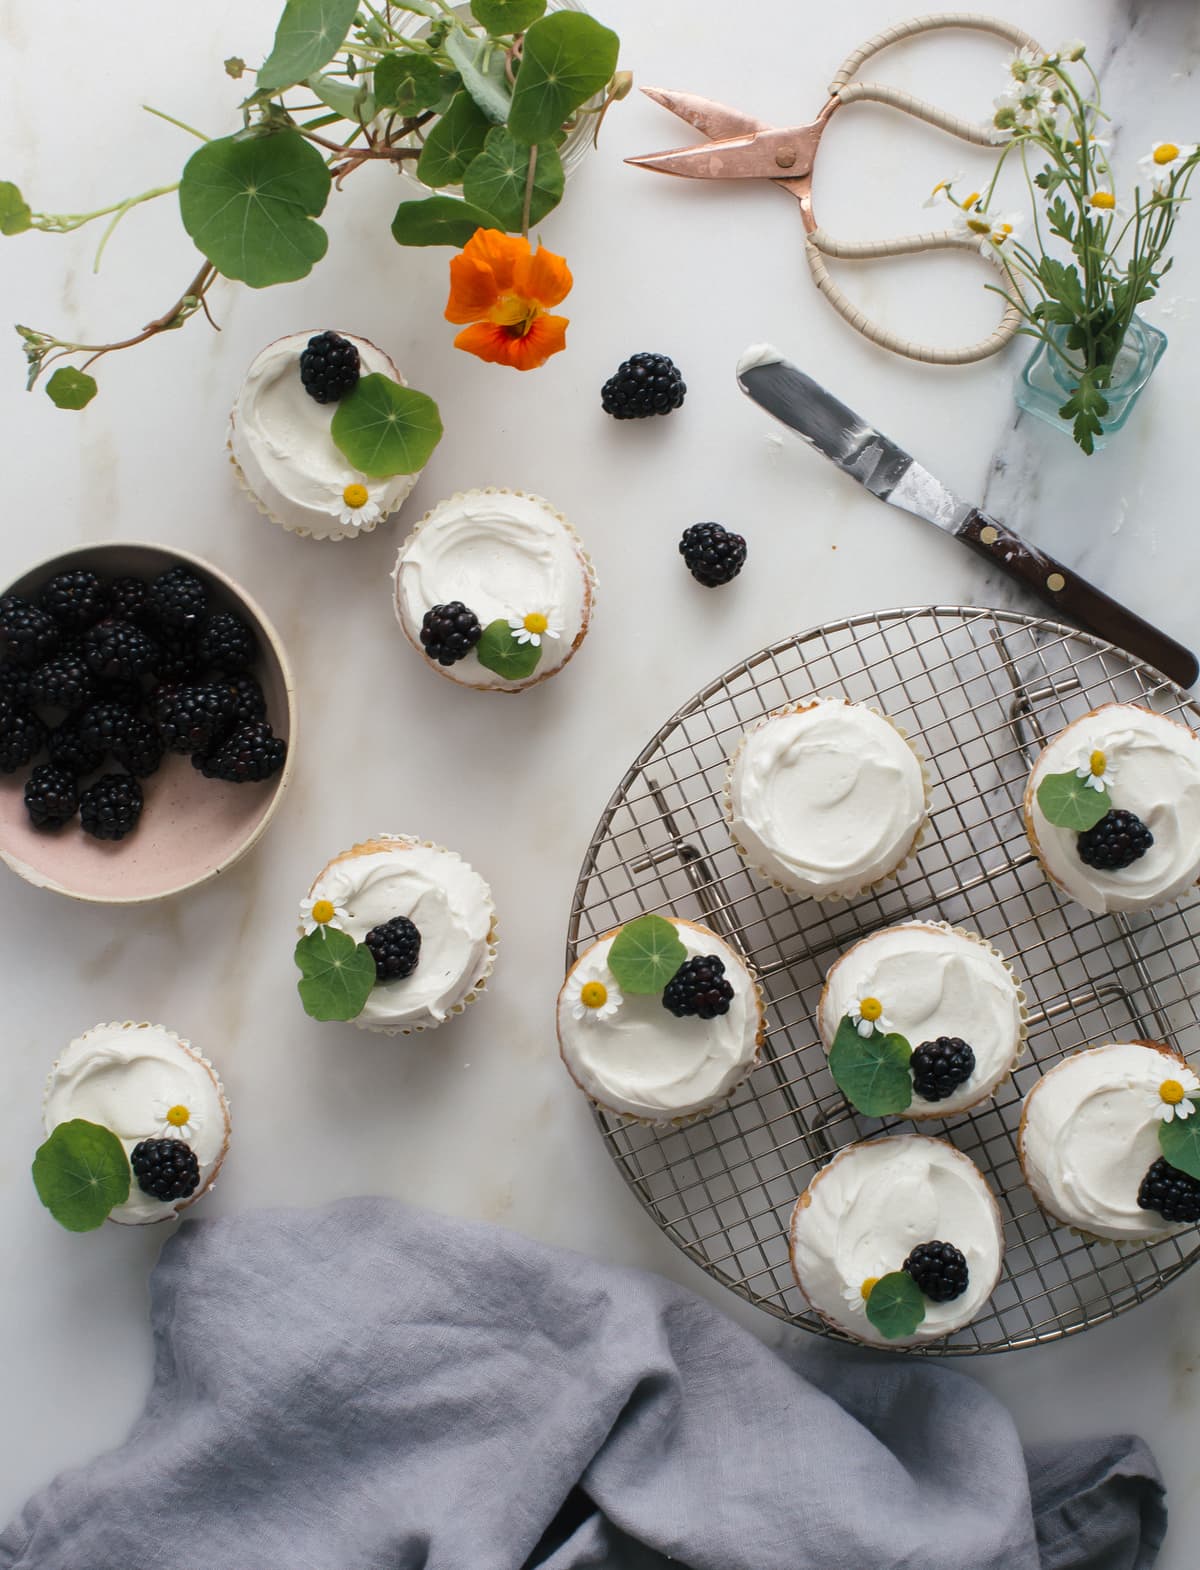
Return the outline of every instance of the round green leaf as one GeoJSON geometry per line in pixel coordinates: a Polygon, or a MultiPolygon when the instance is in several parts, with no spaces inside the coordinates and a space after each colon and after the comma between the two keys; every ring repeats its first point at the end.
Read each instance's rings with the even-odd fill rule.
{"type": "Polygon", "coordinates": [[[416,167],[417,178],[433,189],[460,183],[469,165],[481,153],[492,124],[467,92],[461,91],[455,95],[448,109],[431,128],[416,167]]]}
{"type": "MultiPolygon", "coordinates": [[[[518,142],[504,127],[495,127],[489,133],[483,150],[468,167],[463,178],[464,196],[473,204],[496,215],[501,228],[511,231],[521,231],[525,216],[525,196],[532,148],[518,142]]],[[[542,142],[537,149],[537,159],[528,216],[530,226],[539,222],[561,201],[564,185],[564,173],[557,148],[550,142],[542,142]]]]}
{"type": "Polygon", "coordinates": [[[526,34],[507,125],[515,137],[528,144],[542,141],[561,128],[573,112],[608,84],[617,66],[619,40],[616,34],[587,15],[560,10],[533,24],[526,34]]]}
{"type": "Polygon", "coordinates": [[[622,990],[633,995],[651,995],[662,991],[687,958],[687,951],[673,922],[656,915],[644,915],[622,927],[609,951],[608,966],[622,990]]]}
{"type": "Polygon", "coordinates": [[[471,11],[476,20],[493,36],[500,36],[522,32],[545,14],[546,0],[471,0],[471,11]]]}
{"type": "Polygon", "coordinates": [[[210,141],[198,149],[185,166],[180,187],[180,208],[185,230],[222,275],[258,288],[305,277],[324,255],[329,241],[323,228],[312,220],[322,212],[330,191],[331,177],[321,154],[298,133],[290,130],[244,140],[231,137],[210,141]]]}
{"type": "Polygon", "coordinates": [[[300,82],[327,64],[338,51],[346,38],[357,11],[358,0],[287,0],[277,28],[272,50],[257,74],[257,89],[274,91],[300,82]]]}
{"type": "Polygon", "coordinates": [[[337,115],[353,123],[367,125],[375,118],[377,111],[376,101],[366,81],[348,82],[341,78],[316,73],[307,79],[307,85],[318,99],[337,115]]]}
{"type": "Polygon", "coordinates": [[[1195,1111],[1185,1119],[1174,1118],[1159,1125],[1159,1145],[1165,1159],[1172,1166],[1200,1181],[1200,1102],[1192,1098],[1195,1111]]]}
{"type": "Polygon", "coordinates": [[[505,51],[494,48],[489,39],[474,36],[461,26],[454,26],[446,37],[445,50],[461,76],[464,88],[493,124],[504,124],[509,112],[512,94],[507,75],[505,51]]]}
{"type": "Polygon", "coordinates": [[[442,437],[443,429],[437,405],[431,398],[415,389],[404,387],[381,373],[361,377],[353,390],[339,401],[331,423],[331,435],[336,446],[356,469],[373,479],[413,473],[423,468],[442,437]]]}
{"type": "Polygon", "coordinates": [[[406,52],[387,55],[375,66],[374,77],[375,98],[380,107],[391,109],[405,116],[411,116],[437,103],[442,94],[444,75],[436,62],[431,57],[406,52]]]}
{"type": "Polygon", "coordinates": [[[494,217],[464,201],[448,196],[434,196],[429,198],[408,201],[400,203],[392,220],[391,232],[398,244],[413,246],[448,245],[461,248],[467,243],[478,228],[500,228],[494,217]]]}
{"type": "Polygon", "coordinates": [[[909,1068],[911,1048],[906,1039],[898,1034],[860,1036],[849,1016],[844,1016],[839,1025],[829,1055],[830,1070],[840,1090],[855,1108],[866,1116],[881,1117],[904,1111],[910,1105],[912,1097],[912,1080],[909,1068]]]}
{"type": "Polygon", "coordinates": [[[19,234],[29,229],[32,223],[32,215],[17,186],[11,182],[0,180],[0,234],[7,236],[19,234]]]}
{"type": "Polygon", "coordinates": [[[347,933],[329,927],[318,927],[314,932],[300,939],[294,951],[295,962],[303,974],[297,986],[305,1011],[318,1021],[349,1021],[360,1014],[377,980],[376,965],[370,949],[364,944],[359,944],[347,933]]]}
{"type": "Polygon", "coordinates": [[[46,392],[56,406],[63,409],[78,410],[86,406],[96,394],[98,389],[96,381],[92,376],[73,367],[65,366],[57,369],[51,376],[46,384],[46,392]]]}
{"type": "Polygon", "coordinates": [[[98,1228],[116,1205],[123,1203],[129,1196],[131,1175],[129,1162],[120,1140],[106,1128],[78,1118],[58,1125],[36,1152],[32,1166],[33,1181],[40,1200],[60,1224],[70,1231],[81,1232],[98,1228]]]}
{"type": "Polygon", "coordinates": [[[475,651],[481,664],[508,680],[522,681],[532,674],[542,655],[542,648],[529,643],[518,643],[506,619],[501,618],[494,621],[485,628],[475,651]]]}
{"type": "Polygon", "coordinates": [[[883,1276],[872,1289],[866,1303],[867,1320],[886,1338],[892,1340],[911,1336],[923,1321],[926,1315],[925,1300],[915,1281],[904,1271],[896,1271],[883,1276]]]}
{"type": "Polygon", "coordinates": [[[1037,792],[1037,802],[1048,822],[1056,826],[1084,833],[1098,823],[1111,809],[1111,799],[1108,790],[1096,791],[1071,771],[1047,776],[1041,783],[1037,792]]]}

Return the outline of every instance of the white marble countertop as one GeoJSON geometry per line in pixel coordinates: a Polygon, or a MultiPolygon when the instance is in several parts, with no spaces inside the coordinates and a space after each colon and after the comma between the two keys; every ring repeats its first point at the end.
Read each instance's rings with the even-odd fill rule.
{"type": "MultiPolygon", "coordinates": [[[[613,785],[645,740],[702,682],[772,639],[857,610],[932,603],[1025,604],[964,549],[878,504],[769,425],[735,390],[732,367],[747,342],[771,338],[944,477],[1183,639],[1195,639],[1195,508],[1185,492],[1192,452],[1200,229],[1185,215],[1175,269],[1151,314],[1176,340],[1130,428],[1095,461],[1016,412],[1011,389],[1023,349],[970,369],[927,369],[874,351],[839,322],[806,280],[796,209],[767,186],[712,189],[628,170],[621,156],[691,141],[689,130],[637,95],[618,108],[543,237],[575,270],[569,351],[524,378],[455,352],[443,317],[447,251],[398,251],[387,233],[396,177],[367,168],[329,205],[330,255],[305,282],[260,293],[220,284],[211,298],[221,335],[199,323],[104,363],[100,396],[82,416],[56,412],[41,392],[25,396],[15,339],[0,384],[6,462],[0,579],[54,548],[121,535],[182,545],[220,564],[258,596],[281,631],[296,666],[303,730],[295,784],[268,838],[227,877],[173,904],[112,910],[75,905],[4,875],[0,919],[6,1011],[4,1095],[0,1104],[0,1352],[6,1421],[0,1443],[0,1518],[58,1471],[118,1442],[141,1406],[151,1374],[144,1287],[163,1229],[62,1233],[37,1203],[28,1179],[45,1071],[66,1040],[102,1018],[159,1019],[191,1037],[219,1064],[234,1105],[234,1154],[204,1213],[376,1191],[480,1218],[683,1279],[769,1339],[780,1327],[711,1283],[661,1238],[614,1170],[554,1052],[551,1003],[561,972],[565,920],[582,851],[613,785]],[[223,450],[225,418],[247,362],[271,337],[306,326],[349,329],[376,339],[442,407],[448,432],[401,519],[348,546],[299,541],[266,523],[236,490],[223,450]],[[485,1002],[432,1038],[391,1041],[309,1021],[298,1008],[290,953],[296,902],[328,855],[379,829],[413,831],[459,849],[491,880],[503,922],[502,959],[485,1002]],[[386,578],[404,525],[449,491],[489,482],[540,491],[574,520],[597,561],[602,591],[589,643],[567,673],[516,702],[456,690],[421,667],[392,621],[386,578]],[[620,426],[600,413],[598,387],[620,360],[642,348],[672,353],[690,383],[685,409],[663,422],[620,426]],[[690,582],[675,552],[684,525],[711,517],[747,535],[751,560],[736,586],[711,594],[690,582]]],[[[119,8],[11,0],[0,9],[0,167],[43,210],[82,208],[172,177],[191,147],[183,133],[138,111],[144,100],[219,133],[240,94],[220,66],[229,53],[259,59],[269,43],[277,0],[217,0],[202,9],[128,0],[119,8]]],[[[1028,1437],[1136,1429],[1155,1447],[1170,1484],[1173,1530],[1161,1570],[1194,1563],[1200,1272],[1118,1321],[1062,1345],[963,1365],[1004,1397],[1028,1437]]],[[[785,124],[816,112],[832,69],[859,39],[905,14],[896,0],[817,8],[766,0],[596,0],[639,80],[708,93],[785,124]]],[[[93,278],[94,233],[0,240],[5,319],[110,338],[160,312],[195,268],[170,199],[126,219],[93,278]]],[[[1157,137],[1194,135],[1200,18],[1190,0],[991,0],[1051,43],[1084,35],[1104,68],[1120,167],[1157,137]]],[[[937,132],[865,106],[838,118],[823,155],[815,193],[826,226],[859,238],[915,229],[930,185],[972,158],[937,132]]],[[[866,307],[921,335],[953,341],[983,332],[996,306],[972,263],[953,257],[869,265],[856,278],[866,307]]],[[[1000,46],[960,36],[893,52],[886,78],[981,117],[999,83],[1000,46]]]]}

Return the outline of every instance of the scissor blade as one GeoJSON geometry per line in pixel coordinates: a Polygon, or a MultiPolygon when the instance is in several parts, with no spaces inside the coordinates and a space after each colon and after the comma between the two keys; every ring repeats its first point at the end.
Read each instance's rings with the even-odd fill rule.
{"type": "Polygon", "coordinates": [[[636,167],[687,178],[762,178],[764,173],[760,158],[755,158],[751,167],[750,156],[755,144],[755,132],[745,137],[730,139],[660,153],[626,158],[625,162],[636,167]]]}
{"type": "Polygon", "coordinates": [[[710,139],[720,139],[770,129],[768,124],[754,117],[703,96],[643,86],[640,90],[653,101],[689,123],[710,139]]]}

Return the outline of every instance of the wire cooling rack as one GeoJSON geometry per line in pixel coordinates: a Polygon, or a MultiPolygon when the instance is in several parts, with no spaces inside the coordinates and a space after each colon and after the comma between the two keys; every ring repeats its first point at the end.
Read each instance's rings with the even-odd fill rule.
{"type": "Polygon", "coordinates": [[[934,606],[864,615],[808,632],[764,650],[712,682],[665,724],[623,778],[598,823],[581,870],[568,930],[568,965],[597,937],[642,912],[665,911],[701,920],[747,957],[761,977],[767,1004],[767,1034],[760,1064],[729,1104],[702,1121],[664,1132],[603,1112],[596,1117],[612,1159],[664,1233],[713,1278],[782,1320],[842,1340],[811,1311],[792,1280],[786,1239],[791,1206],[817,1171],[848,1143],[885,1131],[912,1132],[908,1119],[865,1119],[841,1098],[813,1023],[824,974],[839,954],[867,933],[909,918],[940,918],[985,936],[1012,961],[1030,1002],[1029,1045],[1018,1071],[990,1104],[918,1128],[944,1136],[978,1163],[999,1199],[1007,1236],[1004,1275],[989,1305],[973,1323],[932,1349],[939,1355],[999,1351],[1038,1344],[1085,1330],[1152,1296],[1193,1262],[1200,1250],[1195,1232],[1140,1247],[1087,1244],[1044,1217],[1023,1182],[1015,1147],[1022,1097],[1043,1071],[1080,1046],[1111,1040],[1167,1040],[1190,1057],[1200,1056],[1200,896],[1147,916],[1094,916],[1056,894],[1032,856],[1022,825],[1021,800],[1030,764],[1045,740],[1090,709],[1109,701],[1138,702],[1197,727],[1200,710],[1181,689],[1112,647],[1064,626],[1000,610],[934,606]],[[731,842],[719,800],[728,758],[742,732],[769,711],[816,694],[841,695],[879,708],[909,732],[930,762],[932,819],[923,845],[896,883],[851,902],[819,903],[778,892],[747,870],[731,842]]]}

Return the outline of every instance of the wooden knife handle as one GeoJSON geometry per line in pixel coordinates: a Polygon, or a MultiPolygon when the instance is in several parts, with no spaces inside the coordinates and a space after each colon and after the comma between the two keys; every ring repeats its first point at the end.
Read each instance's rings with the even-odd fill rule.
{"type": "Polygon", "coordinates": [[[1200,673],[1200,664],[1193,653],[1072,571],[976,508],[956,531],[959,538],[1060,615],[1155,668],[1182,687],[1191,688],[1200,673]]]}

